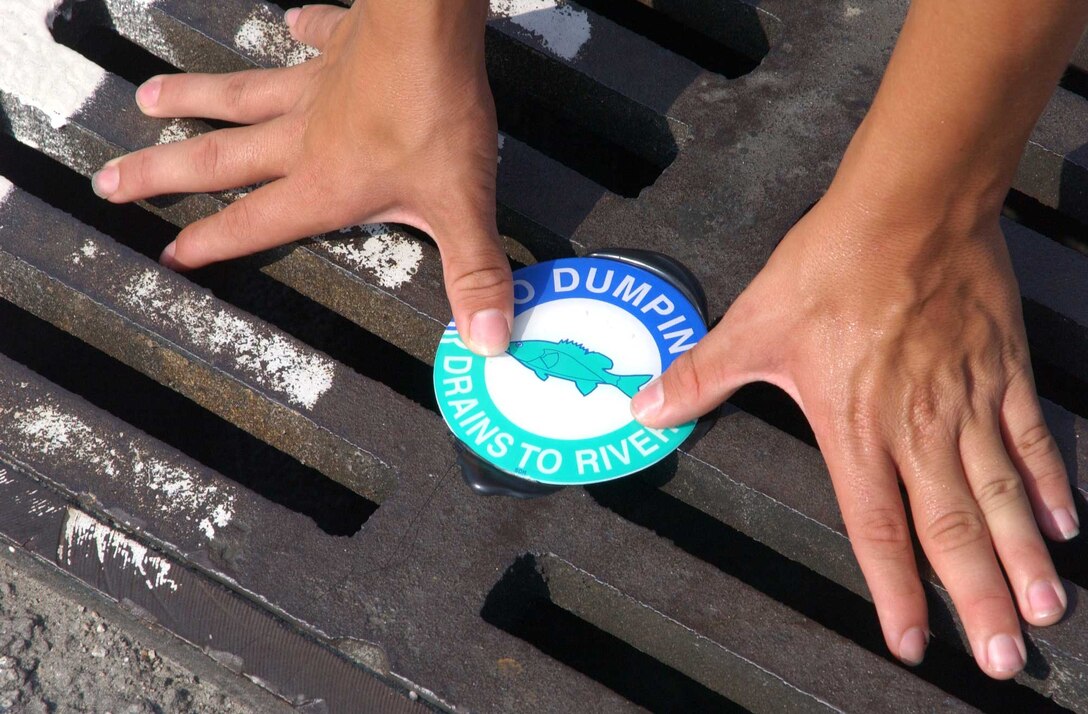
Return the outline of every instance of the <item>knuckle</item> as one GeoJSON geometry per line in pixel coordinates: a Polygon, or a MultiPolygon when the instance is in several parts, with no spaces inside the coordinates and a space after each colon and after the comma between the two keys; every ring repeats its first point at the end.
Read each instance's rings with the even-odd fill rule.
{"type": "Polygon", "coordinates": [[[839,421],[847,427],[851,433],[861,435],[869,435],[879,431],[880,417],[879,401],[864,393],[853,395],[844,401],[839,413],[839,421]]]}
{"type": "Polygon", "coordinates": [[[907,398],[904,415],[912,433],[918,436],[931,436],[935,430],[939,414],[939,400],[934,391],[928,388],[915,389],[907,398]]]}
{"type": "Polygon", "coordinates": [[[667,385],[675,398],[698,401],[703,392],[704,387],[702,382],[701,371],[697,366],[694,354],[695,350],[690,350],[681,354],[673,363],[667,372],[668,378],[667,385]]]}
{"type": "Polygon", "coordinates": [[[313,6],[311,7],[304,7],[296,20],[295,31],[302,41],[313,40],[321,33],[325,24],[322,19],[325,14],[321,6],[313,6]]]}
{"type": "Polygon", "coordinates": [[[219,214],[223,223],[223,232],[233,241],[245,241],[253,234],[253,215],[248,201],[243,199],[230,205],[219,214]]]}
{"type": "Polygon", "coordinates": [[[1031,459],[1049,455],[1057,452],[1056,444],[1046,424],[1038,423],[1025,430],[1014,439],[1014,446],[1021,457],[1025,459],[1031,459]]]}
{"type": "Polygon", "coordinates": [[[212,179],[218,176],[221,156],[221,145],[214,132],[201,136],[195,148],[195,165],[203,177],[212,179]]]}
{"type": "Polygon", "coordinates": [[[227,77],[224,87],[223,98],[224,105],[229,109],[235,110],[244,107],[247,103],[250,92],[248,77],[245,72],[237,72],[227,77]]]}
{"type": "Polygon", "coordinates": [[[1030,361],[1030,355],[1026,345],[1019,339],[1008,339],[1002,341],[999,356],[1000,360],[1013,375],[1025,372],[1029,375],[1031,374],[1030,361]]]}
{"type": "Polygon", "coordinates": [[[506,289],[507,284],[511,282],[510,270],[504,266],[496,265],[490,265],[472,268],[455,274],[450,283],[450,291],[464,298],[478,297],[482,298],[492,296],[499,292],[506,289]]]}
{"type": "Polygon", "coordinates": [[[984,513],[992,513],[1000,510],[1019,501],[1024,495],[1023,485],[1019,477],[1011,475],[991,479],[980,485],[976,490],[975,496],[980,507],[984,513]]]}
{"type": "Polygon", "coordinates": [[[950,553],[977,544],[988,536],[986,528],[979,513],[969,510],[957,510],[943,513],[929,522],[925,529],[925,539],[932,549],[939,553],[950,553]]]}
{"type": "Polygon", "coordinates": [[[294,28],[295,32],[302,34],[307,33],[311,29],[316,13],[316,7],[303,6],[295,21],[294,28]]]}
{"type": "Polygon", "coordinates": [[[890,556],[898,556],[911,552],[910,532],[904,516],[893,509],[881,508],[868,511],[857,520],[851,531],[852,535],[859,543],[876,549],[878,553],[890,556]]]}

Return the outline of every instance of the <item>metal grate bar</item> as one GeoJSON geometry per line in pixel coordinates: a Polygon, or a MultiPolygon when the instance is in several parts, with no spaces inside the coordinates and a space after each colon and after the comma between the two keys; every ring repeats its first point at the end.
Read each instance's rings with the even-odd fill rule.
{"type": "Polygon", "coordinates": [[[366,433],[376,434],[398,421],[393,415],[408,402],[386,388],[357,376],[331,359],[201,291],[182,278],[15,189],[0,208],[0,265],[4,265],[0,295],[171,387],[278,448],[379,502],[394,484],[388,456],[372,452],[366,433]],[[382,402],[386,413],[361,420],[360,405],[382,402]]]}
{"type": "Polygon", "coordinates": [[[1048,105],[1035,129],[1027,146],[1013,186],[1043,203],[1083,222],[1088,223],[1088,100],[1060,87],[1048,105]]]}

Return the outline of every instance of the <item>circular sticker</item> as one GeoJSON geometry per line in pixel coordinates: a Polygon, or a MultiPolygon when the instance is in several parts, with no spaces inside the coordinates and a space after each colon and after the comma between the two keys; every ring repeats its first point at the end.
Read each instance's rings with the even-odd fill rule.
{"type": "Polygon", "coordinates": [[[605,481],[632,474],[662,460],[693,432],[695,421],[676,428],[657,430],[641,426],[630,414],[630,399],[707,333],[699,311],[670,283],[648,271],[610,259],[574,258],[540,263],[514,273],[515,316],[510,347],[504,355],[486,358],[470,352],[461,341],[452,321],[441,339],[435,361],[434,379],[439,408],[455,436],[481,458],[506,473],[550,485],[578,485],[605,481]]]}

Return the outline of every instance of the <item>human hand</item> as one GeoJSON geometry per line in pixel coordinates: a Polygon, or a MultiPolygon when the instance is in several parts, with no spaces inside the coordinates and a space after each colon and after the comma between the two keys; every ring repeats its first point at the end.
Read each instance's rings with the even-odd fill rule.
{"type": "Polygon", "coordinates": [[[873,597],[889,650],[910,665],[921,662],[928,639],[927,610],[896,475],[904,483],[920,544],[956,606],[979,666],[993,678],[1012,678],[1025,664],[1025,650],[1013,598],[1026,622],[1045,626],[1062,618],[1067,598],[1035,523],[1052,539],[1065,540],[1077,534],[1076,513],[1063,462],[1043,419],[1035,392],[1017,288],[995,211],[918,215],[916,207],[899,210],[885,201],[867,203],[858,191],[835,187],[789,232],[769,261],[710,334],[632,401],[637,420],[653,428],[679,424],[707,412],[749,381],[768,381],[789,393],[808,417],[827,463],[852,545],[873,597]]]}
{"type": "Polygon", "coordinates": [[[187,226],[164,251],[160,262],[176,269],[189,269],[255,252],[353,224],[391,222],[411,225],[433,236],[441,253],[448,296],[464,342],[480,354],[500,354],[507,346],[512,318],[512,280],[494,220],[498,129],[483,58],[483,30],[487,4],[474,0],[409,4],[372,0],[349,9],[313,5],[287,14],[293,37],[320,50],[322,54],[298,66],[219,75],[187,74],[155,77],[143,84],[135,95],[141,110],[153,117],[202,117],[242,124],[181,142],[144,149],[112,161],[92,178],[96,193],[117,204],[164,194],[217,191],[268,181],[264,185],[214,215],[187,226]]]}

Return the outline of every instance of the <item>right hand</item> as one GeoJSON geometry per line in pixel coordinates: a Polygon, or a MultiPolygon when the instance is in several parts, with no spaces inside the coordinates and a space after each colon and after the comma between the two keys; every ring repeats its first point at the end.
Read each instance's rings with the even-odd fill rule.
{"type": "Polygon", "coordinates": [[[269,182],[214,215],[187,226],[163,252],[160,262],[175,269],[190,269],[252,253],[353,224],[391,222],[413,226],[433,236],[439,247],[451,309],[465,344],[478,353],[492,356],[506,350],[512,323],[512,278],[494,219],[498,128],[484,65],[483,40],[485,4],[474,1],[404,8],[402,3],[374,0],[346,9],[314,5],[287,13],[293,37],[320,50],[322,54],[298,66],[218,75],[185,74],[154,77],[137,89],[137,103],[148,116],[210,118],[246,125],[215,131],[182,142],[143,149],[110,162],[92,178],[96,193],[117,204],[164,194],[218,191],[263,182],[269,182]],[[445,15],[461,4],[457,16],[445,15]]]}
{"type": "Polygon", "coordinates": [[[1076,509],[1062,457],[1046,426],[1035,390],[1017,286],[996,213],[972,201],[968,218],[901,190],[900,204],[864,192],[878,182],[850,178],[845,168],[825,195],[783,239],[765,266],[709,335],[636,396],[631,405],[641,423],[657,429],[681,424],[711,410],[746,382],[773,382],[793,397],[808,418],[828,466],[846,529],[875,604],[889,650],[911,666],[922,662],[929,639],[928,614],[900,483],[904,486],[917,536],[932,567],[954,602],[979,666],[991,677],[1008,680],[1024,667],[1027,655],[1016,610],[1032,626],[1050,625],[1062,618],[1069,600],[1039,531],[1061,543],[1078,535],[1076,509]]]}

